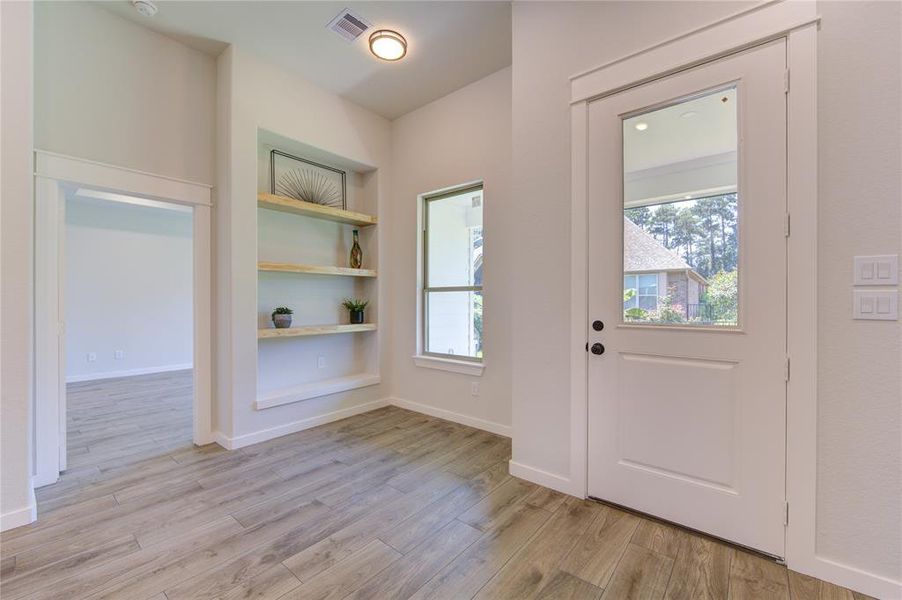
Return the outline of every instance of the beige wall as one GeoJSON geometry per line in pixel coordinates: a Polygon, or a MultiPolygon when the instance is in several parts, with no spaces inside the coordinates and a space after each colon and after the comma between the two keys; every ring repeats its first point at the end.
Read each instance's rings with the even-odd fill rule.
{"type": "MultiPolygon", "coordinates": [[[[258,359],[257,252],[258,131],[262,129],[304,145],[304,154],[350,170],[376,169],[367,176],[367,203],[351,206],[363,211],[385,215],[390,155],[390,122],[291,74],[232,45],[218,59],[220,83],[217,158],[217,209],[214,214],[216,277],[214,296],[217,304],[216,351],[216,429],[236,446],[287,433],[310,419],[318,419],[330,413],[354,409],[389,396],[388,371],[384,370],[382,384],[351,391],[256,411],[258,359]]],[[[379,311],[379,332],[365,335],[376,335],[385,362],[391,329],[389,311],[379,311]]],[[[381,284],[373,307],[386,306],[387,285],[381,284]]],[[[371,257],[381,275],[389,270],[383,256],[371,257]]],[[[375,233],[382,245],[385,239],[385,227],[381,222],[375,233]]]]}
{"type": "Polygon", "coordinates": [[[30,482],[32,461],[29,449],[31,436],[30,407],[32,395],[33,351],[32,329],[33,267],[32,56],[32,9],[30,3],[1,2],[0,7],[0,69],[2,96],[0,100],[0,127],[2,134],[0,173],[0,207],[0,255],[2,278],[0,285],[0,353],[2,365],[0,372],[0,462],[0,530],[22,525],[31,521],[34,508],[34,498],[30,482]]]}
{"type": "MultiPolygon", "coordinates": [[[[900,324],[851,321],[851,263],[853,254],[898,253],[900,240],[900,4],[894,3],[822,2],[818,9],[823,18],[819,42],[820,249],[819,254],[819,460],[817,542],[819,556],[888,578],[900,579],[902,494],[900,487],[900,324]]],[[[607,2],[603,3],[514,3],[513,21],[513,195],[518,205],[508,224],[517,232],[517,259],[513,264],[513,322],[530,322],[532,327],[512,329],[514,460],[560,477],[569,478],[569,244],[544,242],[570,239],[569,76],[741,10],[744,5],[730,2],[607,2]],[[538,39],[554,39],[554,44],[535,44],[538,39]]]]}
{"type": "Polygon", "coordinates": [[[510,427],[510,335],[511,331],[510,292],[515,233],[506,222],[514,206],[510,195],[511,127],[511,68],[505,68],[392,122],[392,178],[388,224],[390,228],[390,281],[393,330],[390,363],[392,374],[392,396],[478,421],[488,422],[489,426],[502,431],[510,427]],[[485,369],[482,378],[415,366],[411,357],[416,353],[417,247],[417,195],[475,180],[483,180],[485,184],[484,222],[485,234],[485,369]],[[479,396],[470,395],[473,381],[479,384],[479,396]]]}
{"type": "Polygon", "coordinates": [[[212,184],[214,175],[216,72],[214,59],[168,38],[116,16],[97,6],[79,2],[35,2],[35,148],[188,180],[212,184]]]}
{"type": "Polygon", "coordinates": [[[818,342],[819,360],[817,553],[823,557],[902,581],[902,351],[902,328],[898,322],[852,321],[851,316],[852,256],[858,255],[902,253],[902,82],[902,5],[898,2],[819,2],[818,109],[819,177],[818,342]]]}

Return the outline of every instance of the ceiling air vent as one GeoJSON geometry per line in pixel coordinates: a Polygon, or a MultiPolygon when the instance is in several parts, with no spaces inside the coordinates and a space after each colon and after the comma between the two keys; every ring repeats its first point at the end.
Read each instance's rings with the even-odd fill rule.
{"type": "Polygon", "coordinates": [[[365,31],[371,26],[358,15],[345,8],[326,26],[330,29],[349,41],[354,41],[365,31]]]}

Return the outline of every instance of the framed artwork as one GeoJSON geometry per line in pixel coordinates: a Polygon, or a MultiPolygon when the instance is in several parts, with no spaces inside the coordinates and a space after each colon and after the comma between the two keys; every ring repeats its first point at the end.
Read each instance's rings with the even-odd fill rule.
{"type": "Polygon", "coordinates": [[[288,154],[279,150],[273,149],[270,154],[270,167],[271,193],[303,201],[336,208],[347,209],[346,186],[346,172],[342,170],[306,159],[288,154]]]}

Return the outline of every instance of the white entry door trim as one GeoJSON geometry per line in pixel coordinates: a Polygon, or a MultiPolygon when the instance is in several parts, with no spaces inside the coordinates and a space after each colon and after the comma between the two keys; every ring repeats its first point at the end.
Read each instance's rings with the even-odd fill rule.
{"type": "Polygon", "coordinates": [[[66,440],[64,341],[64,226],[65,186],[80,185],[116,193],[135,195],[191,207],[193,214],[193,254],[194,266],[193,299],[194,358],[193,442],[199,446],[213,442],[212,427],[212,381],[211,278],[212,186],[143,172],[83,159],[37,150],[35,157],[35,315],[35,351],[34,486],[38,487],[54,483],[66,466],[65,452],[66,440]]]}
{"type": "Polygon", "coordinates": [[[900,583],[818,556],[816,548],[817,398],[817,272],[817,169],[817,35],[819,20],[816,3],[789,0],[764,4],[571,77],[571,363],[570,383],[571,405],[570,477],[554,487],[580,497],[587,496],[588,454],[588,357],[585,347],[589,332],[588,297],[588,102],[710,61],[780,37],[787,39],[787,196],[790,230],[787,247],[787,351],[791,364],[787,396],[786,498],[789,512],[785,546],[786,562],[791,569],[843,585],[879,598],[897,595],[900,583]]]}

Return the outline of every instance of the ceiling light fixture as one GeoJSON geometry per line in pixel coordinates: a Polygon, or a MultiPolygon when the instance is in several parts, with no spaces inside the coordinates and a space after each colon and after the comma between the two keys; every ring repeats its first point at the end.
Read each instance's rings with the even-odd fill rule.
{"type": "Polygon", "coordinates": [[[149,0],[132,0],[131,4],[140,15],[147,17],[152,17],[157,13],[158,9],[156,5],[149,0]]]}
{"type": "Polygon", "coordinates": [[[377,57],[383,60],[390,61],[395,61],[399,60],[405,56],[407,52],[407,40],[400,34],[391,30],[377,30],[369,37],[369,44],[371,52],[377,57]]]}
{"type": "Polygon", "coordinates": [[[640,131],[644,131],[648,128],[648,124],[644,122],[638,122],[640,123],[636,123],[635,128],[636,130],[640,131]]]}

